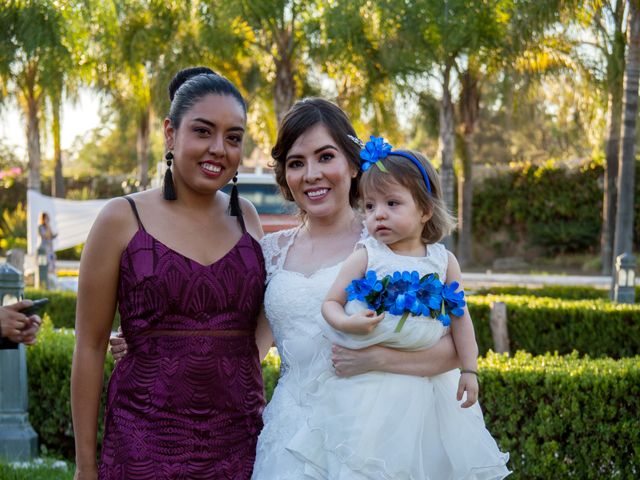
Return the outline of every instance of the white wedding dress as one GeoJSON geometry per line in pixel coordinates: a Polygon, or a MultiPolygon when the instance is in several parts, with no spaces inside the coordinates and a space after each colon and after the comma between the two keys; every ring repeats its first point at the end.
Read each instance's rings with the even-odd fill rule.
{"type": "Polygon", "coordinates": [[[309,276],[283,268],[287,254],[299,229],[295,228],[265,235],[261,241],[267,273],[267,285],[264,301],[265,310],[281,360],[280,376],[272,398],[263,412],[264,427],[258,441],[253,480],[304,480],[304,464],[285,449],[287,442],[305,425],[310,412],[303,400],[308,387],[321,373],[331,369],[331,344],[323,335],[320,329],[322,318],[321,305],[343,262],[321,269],[309,276]]]}
{"type": "MultiPolygon", "coordinates": [[[[263,415],[264,427],[259,438],[253,480],[301,480],[308,478],[328,480],[401,479],[421,480],[478,479],[486,480],[506,477],[508,455],[502,454],[486,429],[479,405],[463,410],[455,399],[459,374],[456,370],[431,378],[373,372],[345,379],[335,377],[330,359],[332,341],[355,349],[377,343],[412,349],[432,346],[447,330],[435,321],[418,335],[420,320],[409,318],[399,336],[391,334],[398,320],[388,317],[372,335],[354,340],[331,329],[321,316],[321,305],[340,268],[341,263],[318,271],[308,277],[283,268],[285,258],[298,230],[294,229],[265,236],[261,242],[266,263],[268,284],[265,295],[265,309],[282,362],[279,382],[263,415]]],[[[448,256],[442,245],[429,246],[427,256],[419,259],[395,255],[385,246],[391,257],[384,251],[381,258],[390,269],[437,272],[444,281],[448,256]]],[[[375,269],[380,262],[370,255],[369,266],[375,269]]],[[[368,250],[376,241],[362,238],[368,250]]]]}

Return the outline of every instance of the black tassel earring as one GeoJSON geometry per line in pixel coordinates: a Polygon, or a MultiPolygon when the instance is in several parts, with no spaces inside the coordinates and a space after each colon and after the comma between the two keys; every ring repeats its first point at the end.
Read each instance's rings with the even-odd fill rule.
{"type": "Polygon", "coordinates": [[[173,177],[171,169],[172,161],[174,157],[172,152],[168,151],[165,155],[165,158],[167,162],[167,168],[165,172],[163,184],[163,195],[165,200],[170,200],[172,201],[177,199],[174,186],[173,177]]]}
{"type": "Polygon", "coordinates": [[[239,201],[238,191],[237,184],[237,172],[233,178],[233,184],[230,195],[229,208],[229,216],[241,216],[241,211],[239,201]]]}

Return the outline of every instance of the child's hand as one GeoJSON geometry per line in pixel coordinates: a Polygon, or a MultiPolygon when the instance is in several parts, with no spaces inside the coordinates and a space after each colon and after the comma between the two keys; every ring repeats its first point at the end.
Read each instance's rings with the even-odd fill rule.
{"type": "Polygon", "coordinates": [[[461,401],[463,397],[463,393],[466,391],[467,395],[466,400],[461,406],[463,408],[468,408],[477,402],[479,390],[479,387],[477,377],[474,373],[462,373],[460,377],[457,393],[457,400],[461,401]]]}
{"type": "Polygon", "coordinates": [[[363,310],[346,318],[341,326],[340,330],[346,333],[359,334],[363,335],[371,333],[382,320],[385,316],[384,312],[379,315],[377,315],[375,311],[369,310],[363,310]]]}

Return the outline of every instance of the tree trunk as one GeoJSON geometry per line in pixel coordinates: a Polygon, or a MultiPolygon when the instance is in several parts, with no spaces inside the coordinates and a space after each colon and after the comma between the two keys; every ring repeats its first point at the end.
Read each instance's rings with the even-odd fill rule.
{"type": "Polygon", "coordinates": [[[274,106],[278,123],[279,124],[286,113],[293,104],[296,97],[296,86],[290,59],[286,58],[275,61],[276,67],[276,76],[274,88],[274,106]]]}
{"type": "Polygon", "coordinates": [[[148,168],[150,125],[151,106],[147,105],[146,109],[140,114],[138,124],[136,145],[139,175],[139,189],[144,191],[147,187],[149,182],[148,173],[148,168]]]}
{"type": "Polygon", "coordinates": [[[623,30],[623,20],[625,7],[623,2],[617,2],[615,13],[615,31],[613,37],[611,53],[607,59],[608,105],[608,115],[607,124],[608,135],[605,148],[606,158],[604,177],[601,246],[602,274],[609,276],[612,272],[612,263],[615,226],[617,190],[616,186],[620,151],[620,137],[622,109],[624,69],[626,43],[623,30]]]}
{"type": "MultiPolygon", "coordinates": [[[[450,75],[453,63],[449,62],[444,68],[442,87],[443,91],[440,109],[440,146],[441,162],[440,177],[442,186],[444,203],[451,211],[455,211],[454,196],[454,183],[455,179],[453,165],[455,144],[454,131],[454,112],[450,88],[450,75]]],[[[442,242],[450,251],[453,246],[453,241],[451,236],[447,236],[442,242]]]]}
{"type": "Polygon", "coordinates": [[[278,123],[279,124],[286,113],[293,104],[296,97],[296,85],[294,75],[294,71],[295,45],[293,37],[293,31],[295,27],[295,19],[291,19],[290,27],[279,31],[276,35],[274,39],[276,43],[277,54],[274,58],[274,62],[276,67],[275,83],[273,88],[274,102],[274,107],[278,123]]]}
{"type": "Polygon", "coordinates": [[[477,73],[469,68],[461,77],[462,88],[460,102],[461,117],[463,122],[463,144],[462,167],[458,177],[458,233],[457,258],[462,268],[473,263],[472,248],[472,230],[473,172],[474,131],[478,116],[480,94],[477,73]]]}
{"type": "Polygon", "coordinates": [[[52,196],[60,198],[65,198],[64,183],[64,179],[62,169],[61,135],[61,126],[60,122],[61,104],[60,97],[57,96],[51,99],[52,112],[52,132],[54,147],[54,178],[52,184],[52,196]]]}
{"type": "Polygon", "coordinates": [[[27,128],[26,133],[27,139],[28,161],[28,189],[32,189],[41,192],[41,182],[40,169],[41,161],[40,138],[39,130],[40,114],[39,102],[31,91],[30,97],[26,98],[27,108],[27,128]]]}
{"type": "Polygon", "coordinates": [[[620,158],[617,188],[617,204],[614,251],[614,258],[625,252],[632,252],[634,212],[635,158],[635,143],[636,125],[638,110],[638,91],[640,75],[640,6],[638,0],[629,0],[628,55],[625,68],[624,91],[624,124],[622,140],[622,154],[620,158]]]}

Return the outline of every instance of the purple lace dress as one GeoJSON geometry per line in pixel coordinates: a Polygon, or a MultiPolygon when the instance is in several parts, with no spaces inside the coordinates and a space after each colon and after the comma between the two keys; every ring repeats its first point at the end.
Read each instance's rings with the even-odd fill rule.
{"type": "Polygon", "coordinates": [[[128,344],[128,353],[115,369],[109,383],[105,413],[105,428],[99,471],[99,479],[250,479],[253,467],[257,437],[262,427],[261,415],[264,403],[260,363],[254,336],[256,321],[263,299],[265,275],[264,262],[259,244],[243,229],[243,236],[226,255],[211,265],[202,265],[167,247],[145,231],[132,200],[128,198],[140,227],[121,256],[118,296],[121,325],[128,344]]]}

